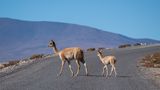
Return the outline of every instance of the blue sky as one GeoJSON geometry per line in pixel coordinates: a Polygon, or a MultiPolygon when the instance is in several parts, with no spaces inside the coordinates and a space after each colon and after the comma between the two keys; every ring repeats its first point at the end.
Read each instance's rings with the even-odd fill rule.
{"type": "Polygon", "coordinates": [[[17,19],[36,21],[51,21],[62,22],[71,23],[89,26],[101,29],[108,31],[125,35],[130,37],[137,38],[148,38],[160,40],[160,0],[0,0],[0,17],[5,17],[17,19]]]}

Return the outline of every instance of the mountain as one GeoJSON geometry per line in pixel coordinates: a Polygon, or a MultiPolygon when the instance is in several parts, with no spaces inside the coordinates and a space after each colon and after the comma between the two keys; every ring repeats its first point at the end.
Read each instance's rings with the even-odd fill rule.
{"type": "Polygon", "coordinates": [[[127,37],[122,35],[100,30],[95,28],[80,25],[72,24],[55,22],[41,21],[26,21],[13,19],[7,18],[0,18],[0,61],[1,61],[20,58],[29,56],[33,54],[44,53],[52,53],[52,49],[51,49],[47,47],[49,40],[53,39],[57,44],[57,47],[60,49],[67,47],[79,46],[80,47],[84,49],[92,47],[116,47],[119,45],[127,43],[131,43],[131,44],[139,42],[152,43],[159,43],[159,41],[148,39],[135,39],[127,37]]]}

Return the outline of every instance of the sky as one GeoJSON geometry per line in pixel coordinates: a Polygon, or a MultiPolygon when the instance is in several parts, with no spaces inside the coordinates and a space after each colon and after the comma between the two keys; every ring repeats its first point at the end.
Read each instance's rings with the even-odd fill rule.
{"type": "Polygon", "coordinates": [[[100,29],[107,31],[124,35],[129,37],[136,38],[148,38],[153,39],[160,40],[160,0],[0,0],[0,17],[5,17],[9,18],[25,20],[32,21],[48,21],[61,22],[77,24],[88,26],[100,29]]]}

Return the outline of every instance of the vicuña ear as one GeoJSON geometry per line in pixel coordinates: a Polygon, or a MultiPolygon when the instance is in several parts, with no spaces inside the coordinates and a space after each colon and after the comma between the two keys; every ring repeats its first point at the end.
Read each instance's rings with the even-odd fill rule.
{"type": "Polygon", "coordinates": [[[100,51],[103,52],[102,48],[100,51]]]}
{"type": "Polygon", "coordinates": [[[54,42],[54,40],[51,40],[51,42],[54,42]]]}
{"type": "Polygon", "coordinates": [[[102,53],[102,51],[103,50],[99,49],[98,52],[102,53]]]}
{"type": "Polygon", "coordinates": [[[100,52],[99,48],[98,51],[99,52],[100,52]]]}
{"type": "Polygon", "coordinates": [[[53,40],[50,41],[55,45],[55,41],[53,40]]]}

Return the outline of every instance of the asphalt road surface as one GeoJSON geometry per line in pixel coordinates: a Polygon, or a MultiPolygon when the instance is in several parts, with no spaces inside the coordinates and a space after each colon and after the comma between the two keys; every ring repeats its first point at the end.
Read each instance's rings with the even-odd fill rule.
{"type": "MultiPolygon", "coordinates": [[[[78,76],[74,78],[70,76],[70,72],[67,63],[65,64],[64,71],[60,77],[57,77],[60,68],[61,62],[58,56],[50,59],[44,60],[35,61],[35,62],[22,68],[15,70],[15,71],[4,76],[0,76],[0,90],[160,90],[153,82],[147,79],[143,78],[137,66],[138,62],[144,55],[158,51],[160,51],[160,46],[152,46],[154,47],[138,48],[134,48],[116,49],[112,50],[114,51],[106,50],[104,54],[107,55],[114,54],[117,58],[117,64],[116,66],[118,75],[115,79],[114,75],[107,78],[106,78],[101,75],[102,71],[102,66],[103,66],[96,54],[96,52],[91,52],[85,53],[85,59],[87,63],[88,66],[89,76],[85,76],[85,73],[84,66],[80,65],[82,66],[80,72],[78,76]]],[[[72,61],[72,67],[74,71],[75,72],[77,68],[75,62],[76,61],[72,61]]]]}

